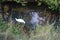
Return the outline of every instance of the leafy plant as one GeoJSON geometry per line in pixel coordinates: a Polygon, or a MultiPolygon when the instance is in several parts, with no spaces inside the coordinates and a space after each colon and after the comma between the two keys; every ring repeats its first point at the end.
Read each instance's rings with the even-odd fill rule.
{"type": "Polygon", "coordinates": [[[60,0],[38,0],[42,2],[45,1],[43,2],[47,3],[49,9],[60,11],[60,0]]]}
{"type": "Polygon", "coordinates": [[[8,27],[6,23],[4,22],[2,22],[1,18],[0,21],[0,30],[3,32],[5,32],[8,27]]]}
{"type": "Polygon", "coordinates": [[[11,28],[12,33],[16,35],[19,34],[20,34],[20,32],[17,28],[16,25],[13,25],[12,30],[11,28]]]}

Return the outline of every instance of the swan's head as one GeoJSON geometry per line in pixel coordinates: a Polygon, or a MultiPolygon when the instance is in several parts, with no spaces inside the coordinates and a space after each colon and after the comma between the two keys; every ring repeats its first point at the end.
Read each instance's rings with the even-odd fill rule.
{"type": "Polygon", "coordinates": [[[16,17],[15,19],[17,19],[16,17]]]}

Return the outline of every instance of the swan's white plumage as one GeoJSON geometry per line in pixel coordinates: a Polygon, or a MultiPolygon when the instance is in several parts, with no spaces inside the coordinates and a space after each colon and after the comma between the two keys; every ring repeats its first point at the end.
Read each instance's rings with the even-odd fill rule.
{"type": "Polygon", "coordinates": [[[19,19],[15,18],[15,19],[17,22],[24,23],[25,25],[25,21],[23,19],[19,19]]]}

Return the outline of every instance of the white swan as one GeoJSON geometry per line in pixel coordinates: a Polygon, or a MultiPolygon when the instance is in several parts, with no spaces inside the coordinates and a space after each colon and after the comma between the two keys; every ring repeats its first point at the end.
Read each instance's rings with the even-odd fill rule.
{"type": "Polygon", "coordinates": [[[25,21],[23,19],[19,19],[15,18],[15,19],[17,22],[24,23],[25,25],[25,21]]]}

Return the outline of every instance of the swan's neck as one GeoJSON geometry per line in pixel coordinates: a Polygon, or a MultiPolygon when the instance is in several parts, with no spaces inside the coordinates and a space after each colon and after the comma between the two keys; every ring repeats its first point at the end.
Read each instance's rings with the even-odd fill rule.
{"type": "Polygon", "coordinates": [[[16,18],[15,18],[16,20],[18,19],[16,18]]]}

